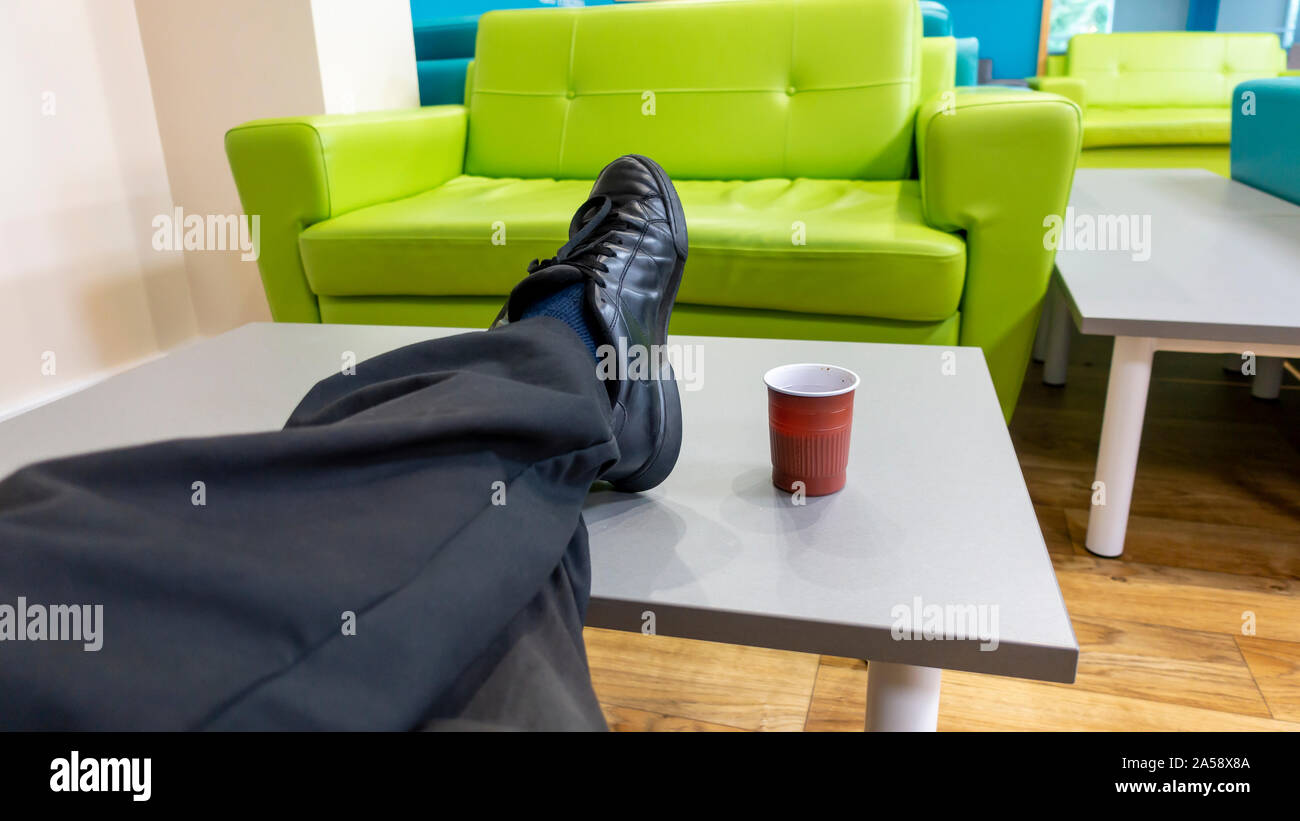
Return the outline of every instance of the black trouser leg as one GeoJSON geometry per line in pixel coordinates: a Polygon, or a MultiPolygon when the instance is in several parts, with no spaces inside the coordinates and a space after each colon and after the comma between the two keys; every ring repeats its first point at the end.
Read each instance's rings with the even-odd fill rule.
{"type": "MultiPolygon", "coordinates": [[[[618,455],[608,424],[608,400],[587,350],[563,324],[542,318],[499,330],[419,343],[358,364],[356,375],[336,375],[315,386],[281,432],[171,441],[50,461],[22,469],[0,484],[0,604],[102,604],[102,648],[94,653],[71,641],[0,641],[0,725],[16,728],[411,728],[442,717],[475,670],[489,677],[509,627],[546,591],[563,599],[580,620],[588,596],[586,540],[580,512],[588,486],[618,455]]],[[[581,635],[568,618],[565,632],[581,646],[581,635]]]]}

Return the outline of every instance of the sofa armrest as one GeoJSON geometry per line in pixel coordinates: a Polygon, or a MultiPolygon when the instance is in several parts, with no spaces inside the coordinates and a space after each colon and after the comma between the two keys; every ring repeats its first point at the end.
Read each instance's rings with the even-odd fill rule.
{"type": "Polygon", "coordinates": [[[1065,54],[1049,54],[1044,62],[1043,69],[1045,76],[1065,76],[1068,72],[1068,56],[1065,54]]]}
{"type": "Polygon", "coordinates": [[[1086,112],[1086,82],[1080,78],[1064,76],[1040,76],[1028,78],[1027,82],[1031,89],[1062,96],[1074,102],[1081,110],[1086,112]]]}
{"type": "Polygon", "coordinates": [[[923,209],[927,222],[940,230],[966,232],[968,264],[961,309],[960,344],[982,347],[1005,417],[1009,420],[1019,393],[1055,251],[1044,244],[1047,216],[1064,214],[1081,145],[1082,119],[1079,107],[1064,97],[1036,92],[1017,91],[976,93],[958,88],[953,99],[936,98],[923,103],[918,113],[917,146],[923,209]]]}
{"type": "Polygon", "coordinates": [[[367,206],[406,197],[436,187],[462,172],[467,124],[466,108],[456,105],[345,115],[326,115],[253,121],[233,128],[225,136],[226,152],[245,214],[259,216],[260,232],[258,263],[273,318],[277,321],[320,322],[318,303],[307,282],[299,252],[298,235],[307,226],[367,206]]]}
{"type": "Polygon", "coordinates": [[[922,99],[928,99],[943,92],[953,89],[955,81],[957,52],[957,39],[950,37],[931,36],[922,39],[922,73],[920,94],[922,99]]]}

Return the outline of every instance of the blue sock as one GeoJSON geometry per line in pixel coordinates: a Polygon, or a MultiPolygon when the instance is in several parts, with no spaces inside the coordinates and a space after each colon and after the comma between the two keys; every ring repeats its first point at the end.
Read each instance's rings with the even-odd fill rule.
{"type": "Polygon", "coordinates": [[[597,356],[596,344],[586,321],[584,307],[584,283],[579,282],[570,285],[530,305],[522,314],[521,319],[544,316],[556,318],[570,326],[588,349],[594,360],[597,356]]]}

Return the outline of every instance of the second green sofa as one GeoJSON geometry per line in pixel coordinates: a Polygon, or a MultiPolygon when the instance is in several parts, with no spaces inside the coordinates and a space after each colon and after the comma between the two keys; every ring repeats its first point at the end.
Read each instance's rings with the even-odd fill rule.
{"type": "Polygon", "coordinates": [[[952,89],[952,56],[941,59],[947,77],[923,82],[922,64],[952,41],[933,37],[924,49],[916,0],[753,0],[746,2],[676,3],[488,13],[481,20],[465,106],[255,121],[229,131],[225,142],[244,210],[262,216],[260,266],[273,316],[280,321],[412,324],[485,327],[530,259],[550,256],[565,239],[569,219],[603,164],[623,153],[644,153],[660,162],[676,181],[688,219],[691,253],[671,329],[676,333],[971,345],[983,348],[1006,416],[1016,401],[1053,255],[1042,242],[1044,216],[1064,210],[1080,141],[1080,110],[1060,96],[1020,92],[968,94],[952,89]]]}
{"type": "Polygon", "coordinates": [[[1247,80],[1285,75],[1285,54],[1275,34],[1180,32],[1137,32],[1077,35],[1070,40],[1067,54],[1048,59],[1045,76],[1030,79],[1031,87],[1068,96],[1084,111],[1084,140],[1080,167],[1201,167],[1228,177],[1233,88],[1247,80]]]}

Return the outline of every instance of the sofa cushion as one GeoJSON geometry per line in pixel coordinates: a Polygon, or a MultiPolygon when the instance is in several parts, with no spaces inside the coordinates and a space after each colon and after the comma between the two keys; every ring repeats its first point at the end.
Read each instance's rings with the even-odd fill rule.
{"type": "Polygon", "coordinates": [[[1231,109],[1226,107],[1180,108],[1130,108],[1120,107],[1102,108],[1089,106],[1084,117],[1084,147],[1193,144],[1212,145],[1225,145],[1229,144],[1231,125],[1231,109]]]}
{"type": "Polygon", "coordinates": [[[465,171],[491,177],[592,179],[611,158],[627,152],[655,157],[675,179],[761,179],[773,177],[843,179],[901,179],[911,175],[914,126],[921,70],[921,14],[916,0],[746,0],[742,2],[676,3],[622,3],[603,7],[489,12],[480,19],[475,65],[466,100],[473,125],[468,138],[465,171]]]}
{"type": "MultiPolygon", "coordinates": [[[[922,219],[919,186],[912,180],[882,182],[770,179],[754,181],[682,181],[677,184],[690,228],[690,257],[678,299],[691,304],[924,321],[943,320],[957,311],[965,278],[965,246],[962,238],[929,227],[922,219]]],[[[315,294],[334,296],[423,295],[505,295],[523,274],[529,259],[550,257],[565,240],[570,214],[589,192],[590,181],[503,179],[463,176],[424,194],[355,211],[306,228],[299,240],[307,279],[315,294]]]]}

